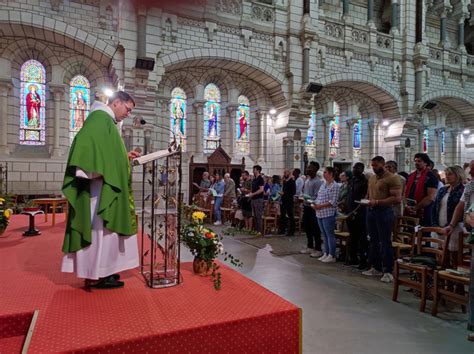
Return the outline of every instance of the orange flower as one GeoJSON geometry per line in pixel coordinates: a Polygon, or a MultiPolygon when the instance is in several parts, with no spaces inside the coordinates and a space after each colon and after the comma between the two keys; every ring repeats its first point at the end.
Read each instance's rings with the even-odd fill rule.
{"type": "Polygon", "coordinates": [[[214,238],[214,234],[210,232],[206,232],[205,235],[206,238],[210,239],[214,238]]]}

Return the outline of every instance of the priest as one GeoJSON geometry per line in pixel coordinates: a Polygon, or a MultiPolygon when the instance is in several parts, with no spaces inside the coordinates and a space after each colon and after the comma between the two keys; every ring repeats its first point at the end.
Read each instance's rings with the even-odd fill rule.
{"type": "Polygon", "coordinates": [[[133,197],[131,187],[131,176],[130,159],[138,157],[138,153],[134,152],[127,153],[117,125],[129,115],[135,105],[134,99],[127,92],[117,91],[109,99],[107,105],[100,102],[95,102],[88,117],[72,143],[66,168],[62,190],[69,203],[69,211],[63,247],[62,272],[75,273],[77,277],[85,279],[86,287],[102,289],[120,288],[125,285],[120,279],[119,272],[137,267],[139,262],[137,239],[137,227],[133,197]]]}

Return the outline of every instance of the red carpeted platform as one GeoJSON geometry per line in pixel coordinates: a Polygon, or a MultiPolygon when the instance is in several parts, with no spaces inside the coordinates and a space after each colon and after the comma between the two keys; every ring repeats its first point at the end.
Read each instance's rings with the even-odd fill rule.
{"type": "Polygon", "coordinates": [[[210,278],[192,275],[191,264],[183,263],[184,282],[176,287],[165,289],[147,289],[137,269],[121,273],[126,284],[123,289],[86,291],[83,287],[83,282],[71,275],[60,273],[61,249],[64,226],[64,216],[60,214],[55,227],[43,222],[43,216],[37,216],[37,226],[42,232],[41,236],[27,238],[22,236],[22,232],[27,229],[28,216],[15,215],[5,234],[0,239],[0,353],[20,352],[34,310],[39,309],[39,315],[29,349],[30,353],[63,352],[144,352],[183,353],[187,352],[226,353],[298,353],[301,349],[300,309],[231,269],[222,266],[223,289],[215,292],[210,278]]]}

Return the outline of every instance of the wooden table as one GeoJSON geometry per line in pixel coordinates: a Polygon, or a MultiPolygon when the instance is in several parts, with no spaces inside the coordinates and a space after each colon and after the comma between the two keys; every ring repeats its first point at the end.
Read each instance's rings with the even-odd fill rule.
{"type": "Polygon", "coordinates": [[[50,205],[52,209],[52,225],[55,225],[55,222],[56,208],[61,205],[64,206],[63,209],[66,214],[66,218],[67,220],[68,202],[66,198],[38,198],[40,199],[35,199],[31,202],[40,206],[44,206],[45,222],[49,221],[48,220],[48,212],[50,205]]]}

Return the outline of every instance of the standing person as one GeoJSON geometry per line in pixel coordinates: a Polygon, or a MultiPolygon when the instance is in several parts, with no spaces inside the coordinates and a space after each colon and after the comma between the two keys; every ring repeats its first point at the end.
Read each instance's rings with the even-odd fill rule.
{"type": "Polygon", "coordinates": [[[293,171],[292,175],[293,175],[296,187],[296,191],[295,196],[297,197],[301,196],[303,190],[304,184],[304,179],[301,175],[301,171],[299,168],[295,168],[293,171]]]}
{"type": "MultiPolygon", "coordinates": [[[[385,169],[399,178],[402,186],[402,196],[405,194],[406,178],[399,174],[398,173],[398,165],[396,161],[391,160],[386,162],[385,169]]],[[[393,233],[394,237],[393,241],[403,242],[403,238],[394,238],[398,236],[397,229],[397,218],[403,215],[403,210],[404,206],[403,201],[399,204],[393,204],[394,218],[393,233]]]]}
{"type": "Polygon", "coordinates": [[[340,182],[340,187],[338,199],[338,207],[340,208],[341,212],[345,213],[346,204],[347,200],[348,186],[349,182],[352,178],[352,171],[347,170],[339,174],[340,182]]]}
{"type": "Polygon", "coordinates": [[[416,201],[416,205],[407,205],[405,208],[405,212],[410,216],[415,216],[420,218],[420,225],[428,227],[432,225],[431,216],[433,203],[435,199],[438,188],[438,180],[428,166],[430,164],[430,160],[427,154],[423,153],[417,153],[414,158],[416,170],[408,177],[405,194],[406,198],[416,201]]]}
{"type": "Polygon", "coordinates": [[[280,193],[282,189],[280,176],[276,175],[273,175],[272,178],[272,184],[270,192],[270,196],[269,200],[272,201],[280,201],[281,195],[280,193]]]}
{"type": "Polygon", "coordinates": [[[272,182],[270,178],[270,176],[264,176],[264,183],[265,181],[264,188],[264,200],[269,200],[270,198],[271,191],[272,187],[272,182]]]}
{"type": "Polygon", "coordinates": [[[393,272],[393,253],[391,237],[394,215],[392,206],[401,202],[401,186],[400,179],[385,169],[385,162],[384,158],[380,156],[376,156],[371,161],[372,168],[375,175],[371,176],[368,183],[368,195],[369,201],[367,215],[367,226],[370,238],[370,253],[369,257],[372,268],[361,274],[369,276],[378,276],[383,275],[380,281],[388,283],[393,281],[392,270],[393,272]]]}
{"type": "Polygon", "coordinates": [[[281,205],[280,226],[279,233],[282,235],[287,227],[287,218],[288,216],[289,224],[286,236],[294,236],[295,229],[294,208],[294,198],[296,191],[296,184],[294,179],[290,173],[290,171],[286,169],[284,172],[284,176],[283,187],[281,194],[281,205]]]}
{"type": "Polygon", "coordinates": [[[263,217],[264,205],[263,194],[264,182],[263,178],[261,174],[262,169],[260,165],[254,165],[253,170],[254,178],[252,182],[252,192],[248,195],[251,199],[252,214],[255,220],[256,230],[257,231],[263,234],[263,217]]]}
{"type": "Polygon", "coordinates": [[[351,265],[358,264],[358,270],[365,270],[367,267],[367,261],[368,243],[366,223],[366,208],[356,202],[365,198],[368,190],[368,181],[364,173],[364,164],[359,162],[353,165],[353,178],[349,181],[348,186],[346,205],[346,213],[350,215],[347,220],[347,224],[350,236],[349,237],[349,259],[347,263],[351,265]]]}
{"type": "Polygon", "coordinates": [[[215,182],[213,188],[215,190],[216,194],[214,198],[214,210],[215,220],[214,225],[219,226],[217,225],[222,225],[221,212],[221,207],[223,199],[223,197],[225,189],[225,185],[220,172],[217,172],[215,176],[215,182]]]}
{"type": "Polygon", "coordinates": [[[83,127],[76,136],[70,150],[62,191],[68,200],[70,210],[68,217],[63,248],[64,255],[62,265],[62,272],[75,272],[77,277],[86,279],[86,286],[102,289],[123,287],[124,283],[119,280],[119,272],[139,266],[138,248],[136,235],[137,229],[133,197],[131,187],[131,171],[129,159],[139,156],[136,152],[127,153],[123,141],[115,124],[128,117],[135,105],[133,98],[127,93],[120,91],[110,97],[107,105],[96,101],[83,127]]]}
{"type": "MultiPolygon", "coordinates": [[[[466,178],[464,170],[459,166],[451,166],[445,170],[447,182],[448,184],[439,189],[433,207],[433,212],[432,216],[433,226],[438,227],[446,227],[452,218],[456,207],[460,201],[465,188],[464,185],[466,178]]],[[[448,254],[449,268],[457,269],[457,258],[459,234],[462,230],[462,227],[458,224],[451,236],[448,247],[448,254]]],[[[438,238],[438,234],[434,233],[434,237],[438,238]]]]}
{"type": "Polygon", "coordinates": [[[234,180],[231,178],[229,173],[226,173],[224,176],[224,182],[225,186],[224,191],[224,198],[235,199],[236,197],[236,189],[234,180]]]}
{"type": "Polygon", "coordinates": [[[340,185],[335,182],[336,170],[332,167],[326,167],[323,174],[325,182],[319,190],[318,195],[313,207],[316,211],[316,215],[320,230],[324,238],[324,245],[325,253],[318,259],[324,263],[331,263],[336,262],[336,243],[335,238],[336,214],[340,185]]]}
{"type": "Polygon", "coordinates": [[[250,179],[249,171],[245,170],[242,175],[243,180],[242,189],[242,195],[240,200],[242,212],[244,218],[245,224],[245,228],[250,231],[252,228],[252,212],[251,199],[247,196],[251,193],[252,187],[252,182],[250,179]]]}
{"type": "MultiPolygon", "coordinates": [[[[305,201],[303,209],[303,219],[302,221],[303,227],[307,236],[307,247],[299,252],[305,254],[310,254],[310,257],[317,258],[322,257],[321,242],[321,232],[319,227],[314,209],[305,201]]],[[[311,162],[306,172],[307,176],[303,190],[303,194],[309,197],[313,201],[317,200],[318,193],[323,182],[317,175],[319,168],[319,164],[316,162],[311,162]]]]}

